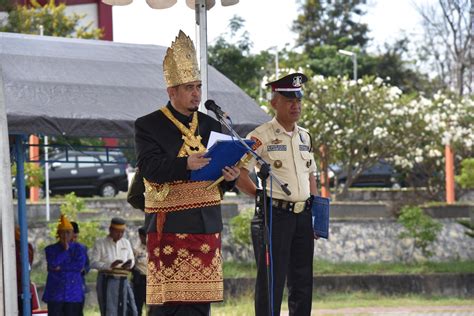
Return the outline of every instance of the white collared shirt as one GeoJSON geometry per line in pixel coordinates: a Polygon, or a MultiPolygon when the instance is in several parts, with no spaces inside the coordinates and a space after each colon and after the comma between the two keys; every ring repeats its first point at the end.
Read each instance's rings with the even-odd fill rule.
{"type": "Polygon", "coordinates": [[[121,260],[124,264],[127,260],[131,259],[132,262],[131,267],[135,266],[134,265],[134,257],[132,248],[130,243],[126,238],[122,238],[116,242],[109,236],[105,237],[105,238],[97,240],[89,255],[91,268],[99,270],[99,271],[111,269],[111,264],[116,260],[121,260]]]}

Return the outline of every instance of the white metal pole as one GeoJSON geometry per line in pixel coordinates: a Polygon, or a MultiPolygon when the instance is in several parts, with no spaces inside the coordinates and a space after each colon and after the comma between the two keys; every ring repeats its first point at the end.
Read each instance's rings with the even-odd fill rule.
{"type": "MultiPolygon", "coordinates": [[[[45,152],[45,166],[44,164],[45,170],[45,189],[46,209],[46,221],[50,222],[50,205],[49,184],[49,165],[48,161],[49,157],[48,148],[48,136],[44,136],[45,152]]],[[[40,36],[44,36],[44,26],[40,24],[39,28],[40,36]]]]}
{"type": "Polygon", "coordinates": [[[0,75],[0,169],[0,181],[2,181],[2,185],[0,185],[0,206],[1,212],[0,216],[1,226],[0,244],[1,249],[0,262],[2,269],[0,279],[1,282],[0,291],[1,296],[0,301],[0,315],[18,315],[17,291],[16,264],[14,232],[14,216],[12,196],[11,173],[11,168],[7,119],[3,91],[3,81],[0,75]]]}
{"type": "Polygon", "coordinates": [[[204,102],[208,99],[208,73],[207,42],[207,9],[206,5],[205,0],[199,0],[195,2],[196,22],[197,26],[199,29],[199,52],[200,68],[202,84],[202,101],[199,110],[206,113],[207,111],[204,106],[204,102]]]}

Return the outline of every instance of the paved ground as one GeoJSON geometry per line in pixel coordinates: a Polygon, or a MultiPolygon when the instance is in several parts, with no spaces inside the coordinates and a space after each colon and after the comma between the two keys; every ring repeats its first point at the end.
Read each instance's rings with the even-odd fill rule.
{"type": "MultiPolygon", "coordinates": [[[[350,316],[376,315],[389,316],[459,316],[474,316],[474,301],[472,306],[441,306],[431,307],[427,306],[401,307],[373,307],[346,308],[336,309],[321,309],[313,310],[312,315],[316,316],[323,315],[333,316],[337,315],[350,316]]],[[[280,316],[288,316],[288,311],[283,311],[280,316]]]]}

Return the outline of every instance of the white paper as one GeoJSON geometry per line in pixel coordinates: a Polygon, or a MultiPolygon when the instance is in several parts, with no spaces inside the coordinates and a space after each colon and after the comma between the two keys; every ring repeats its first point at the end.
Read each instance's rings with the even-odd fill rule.
{"type": "Polygon", "coordinates": [[[231,140],[236,138],[229,135],[217,132],[211,131],[211,132],[207,146],[207,149],[209,149],[216,141],[221,140],[231,140]]]}

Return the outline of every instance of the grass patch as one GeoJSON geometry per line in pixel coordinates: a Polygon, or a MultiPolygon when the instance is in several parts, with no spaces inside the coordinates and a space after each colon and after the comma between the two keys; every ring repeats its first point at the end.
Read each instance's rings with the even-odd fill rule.
{"type": "MultiPolygon", "coordinates": [[[[410,264],[406,263],[372,263],[374,264],[346,262],[336,263],[320,260],[315,260],[313,265],[314,275],[336,275],[365,274],[419,274],[442,273],[474,273],[474,261],[433,262],[415,263],[410,264]]],[[[224,278],[231,278],[252,277],[256,277],[256,263],[224,262],[223,268],[224,272],[224,278]]]]}
{"type": "Polygon", "coordinates": [[[239,262],[231,261],[225,261],[223,264],[223,271],[224,279],[227,278],[236,278],[255,277],[256,275],[257,267],[256,269],[256,264],[254,262],[248,263],[239,262]]]}
{"type": "MultiPolygon", "coordinates": [[[[431,307],[434,306],[473,306],[472,299],[465,299],[454,297],[430,297],[418,295],[389,296],[385,296],[375,293],[370,293],[356,292],[358,293],[319,295],[313,295],[313,311],[317,309],[333,309],[363,307],[398,307],[421,306],[431,307]]],[[[233,316],[254,315],[254,302],[253,295],[249,294],[236,299],[229,299],[222,303],[212,304],[212,315],[225,316],[233,316]]],[[[281,310],[288,310],[286,296],[283,300],[281,310]]]]}
{"type": "Polygon", "coordinates": [[[420,306],[459,306],[472,305],[473,303],[471,299],[465,299],[457,297],[426,296],[413,294],[405,295],[388,296],[372,292],[357,292],[353,293],[337,293],[325,295],[313,294],[313,309],[332,309],[358,307],[397,307],[420,306]]]}

